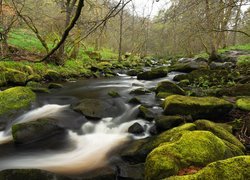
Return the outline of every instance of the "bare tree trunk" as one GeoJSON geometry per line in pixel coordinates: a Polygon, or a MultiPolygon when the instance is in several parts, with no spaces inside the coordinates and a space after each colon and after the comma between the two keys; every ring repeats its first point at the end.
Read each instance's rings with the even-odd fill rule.
{"type": "Polygon", "coordinates": [[[4,20],[3,5],[3,0],[0,0],[0,22],[1,20],[0,25],[1,23],[0,29],[1,27],[0,32],[1,37],[0,40],[0,50],[1,48],[0,53],[2,54],[0,54],[2,58],[4,58],[8,55],[9,49],[8,43],[7,40],[8,37],[6,32],[7,28],[6,28],[4,20]]]}
{"type": "Polygon", "coordinates": [[[240,3],[237,9],[236,18],[235,16],[235,20],[234,31],[236,32],[233,32],[233,40],[232,44],[235,45],[236,45],[237,39],[237,35],[238,25],[240,21],[241,8],[243,3],[243,0],[240,0],[240,3]]]}
{"type": "Polygon", "coordinates": [[[123,34],[123,24],[124,16],[123,18],[124,12],[124,0],[122,0],[122,7],[120,17],[120,31],[119,46],[119,50],[118,61],[122,61],[122,48],[123,34]]]}

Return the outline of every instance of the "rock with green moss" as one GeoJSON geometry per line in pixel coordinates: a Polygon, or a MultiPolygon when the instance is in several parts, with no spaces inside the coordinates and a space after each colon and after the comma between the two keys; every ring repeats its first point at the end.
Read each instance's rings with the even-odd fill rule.
{"type": "Polygon", "coordinates": [[[146,106],[141,105],[139,108],[139,112],[140,110],[139,115],[139,116],[145,119],[149,120],[153,120],[155,118],[155,114],[151,109],[144,107],[146,106]]]}
{"type": "Polygon", "coordinates": [[[61,84],[55,83],[49,83],[48,88],[51,89],[59,89],[63,87],[61,84]]]}
{"type": "Polygon", "coordinates": [[[138,163],[144,163],[147,156],[151,151],[162,143],[169,142],[173,140],[173,137],[176,137],[184,131],[191,131],[196,130],[196,125],[192,123],[188,123],[174,128],[170,130],[168,130],[164,132],[159,135],[144,139],[134,141],[126,147],[122,153],[121,154],[122,159],[131,163],[137,164],[138,163]]]}
{"type": "Polygon", "coordinates": [[[250,111],[250,97],[244,97],[246,98],[241,98],[236,101],[236,104],[238,108],[246,111],[250,111]]]}
{"type": "Polygon", "coordinates": [[[223,140],[227,141],[236,146],[241,150],[244,151],[245,149],[244,145],[233,135],[225,129],[219,124],[206,120],[198,120],[193,123],[196,124],[197,129],[202,130],[206,130],[211,132],[215,134],[215,135],[223,140]]]}
{"type": "Polygon", "coordinates": [[[182,176],[174,176],[164,179],[167,180],[217,180],[245,180],[250,179],[250,156],[237,156],[239,157],[235,157],[224,160],[222,160],[211,163],[201,170],[199,171],[195,174],[182,176]]]}
{"type": "Polygon", "coordinates": [[[61,80],[61,76],[57,71],[51,70],[47,70],[44,76],[44,78],[50,81],[60,81],[61,80]]]}
{"type": "Polygon", "coordinates": [[[48,88],[43,86],[41,83],[33,81],[29,81],[26,85],[26,87],[29,87],[33,92],[42,93],[49,93],[49,92],[48,88]]]}
{"type": "Polygon", "coordinates": [[[166,77],[168,73],[169,72],[165,69],[161,68],[157,68],[155,69],[151,69],[153,70],[143,72],[138,74],[137,77],[138,80],[151,80],[159,78],[166,77]]]}
{"type": "Polygon", "coordinates": [[[31,90],[30,88],[24,87],[13,87],[15,88],[10,88],[4,91],[1,91],[0,94],[0,116],[6,114],[8,114],[14,111],[29,107],[34,100],[35,100],[36,96],[31,90]]]}
{"type": "Polygon", "coordinates": [[[141,100],[137,97],[135,97],[131,98],[128,102],[128,103],[133,104],[142,104],[141,100]]]}
{"type": "Polygon", "coordinates": [[[159,98],[164,99],[168,97],[169,96],[174,95],[172,93],[164,92],[160,92],[156,94],[156,97],[159,98]]]}
{"type": "Polygon", "coordinates": [[[42,77],[40,75],[36,74],[33,74],[28,76],[28,81],[34,81],[38,82],[42,81],[42,77]]]}
{"type": "Polygon", "coordinates": [[[133,90],[129,93],[131,94],[140,95],[150,94],[152,92],[150,90],[143,88],[138,88],[133,90]]]}
{"type": "Polygon", "coordinates": [[[120,94],[118,92],[114,91],[109,91],[108,94],[110,96],[114,98],[119,97],[120,97],[120,94]]]}
{"type": "Polygon", "coordinates": [[[190,97],[178,95],[173,95],[166,98],[163,104],[164,112],[165,115],[190,115],[195,119],[216,119],[227,114],[228,113],[232,110],[233,106],[230,102],[214,97],[190,97]]]}
{"type": "Polygon", "coordinates": [[[28,79],[28,75],[22,72],[17,70],[11,69],[8,68],[5,72],[3,72],[5,76],[5,78],[8,83],[8,84],[21,85],[25,85],[25,83],[26,83],[28,79]]]}
{"type": "Polygon", "coordinates": [[[185,122],[185,118],[181,116],[158,116],[160,117],[156,117],[154,120],[158,131],[160,131],[160,132],[168,130],[174,127],[176,127],[184,123],[185,122]]]}
{"type": "Polygon", "coordinates": [[[25,123],[15,124],[12,127],[12,135],[15,143],[18,144],[25,144],[37,141],[48,137],[55,134],[63,131],[63,128],[59,127],[54,119],[42,119],[34,121],[25,123]]]}
{"type": "Polygon", "coordinates": [[[250,96],[250,90],[249,92],[250,87],[250,83],[246,84],[238,84],[234,86],[230,87],[227,87],[220,90],[217,94],[217,95],[224,96],[250,96]]]}
{"type": "MultiPolygon", "coordinates": [[[[172,176],[177,174],[181,169],[193,166],[203,167],[212,162],[228,158],[233,154],[228,153],[229,149],[222,140],[209,131],[184,131],[176,137],[174,137],[172,142],[163,143],[152,151],[147,157],[145,165],[145,179],[149,180],[154,179],[160,179],[172,176]]],[[[239,150],[238,152],[233,152],[237,155],[243,155],[243,152],[239,150]]]]}
{"type": "Polygon", "coordinates": [[[156,93],[162,92],[166,92],[172,94],[174,94],[185,95],[185,91],[177,85],[175,83],[168,81],[163,81],[159,83],[158,84],[156,89],[156,93]]]}
{"type": "Polygon", "coordinates": [[[180,61],[177,63],[169,67],[170,71],[175,71],[188,73],[195,70],[200,69],[207,69],[208,67],[208,63],[204,60],[205,61],[200,61],[200,59],[191,59],[187,61],[180,61]]]}

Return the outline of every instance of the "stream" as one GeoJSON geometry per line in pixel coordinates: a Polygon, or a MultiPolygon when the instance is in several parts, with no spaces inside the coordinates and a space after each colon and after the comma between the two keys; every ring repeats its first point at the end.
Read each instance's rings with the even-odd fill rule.
{"type": "MultiPolygon", "coordinates": [[[[172,72],[167,77],[149,81],[137,80],[136,77],[132,77],[121,74],[117,77],[110,78],[81,80],[74,82],[68,82],[63,84],[63,88],[54,90],[49,94],[38,94],[38,97],[31,110],[13,119],[11,123],[7,125],[4,131],[0,131],[0,170],[11,169],[41,169],[55,173],[71,175],[82,174],[90,172],[95,169],[112,166],[114,161],[119,160],[118,151],[132,140],[145,138],[150,136],[149,129],[153,126],[153,122],[151,122],[138,118],[138,105],[131,105],[127,101],[134,96],[128,93],[132,90],[142,87],[149,89],[155,87],[158,82],[165,80],[172,80],[176,73],[172,72]],[[68,130],[63,133],[57,134],[44,140],[19,146],[12,143],[11,128],[12,124],[34,121],[43,118],[51,118],[58,119],[61,125],[68,130]],[[99,121],[89,121],[82,115],[72,110],[70,105],[76,103],[82,99],[98,99],[115,101],[117,105],[117,109],[116,116],[104,118],[99,121]],[[128,133],[128,128],[136,122],[138,122],[144,129],[144,133],[139,135],[135,135],[128,133]],[[111,91],[117,91],[121,96],[117,98],[112,98],[107,93],[111,91]]],[[[160,112],[160,108],[161,100],[157,100],[154,93],[139,96],[142,103],[160,112]]]]}

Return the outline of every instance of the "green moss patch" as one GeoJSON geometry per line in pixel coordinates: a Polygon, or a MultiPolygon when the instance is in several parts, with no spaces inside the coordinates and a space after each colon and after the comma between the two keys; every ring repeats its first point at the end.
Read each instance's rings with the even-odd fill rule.
{"type": "Polygon", "coordinates": [[[238,108],[243,110],[250,111],[250,97],[245,97],[247,98],[241,98],[237,100],[236,104],[238,108]]]}

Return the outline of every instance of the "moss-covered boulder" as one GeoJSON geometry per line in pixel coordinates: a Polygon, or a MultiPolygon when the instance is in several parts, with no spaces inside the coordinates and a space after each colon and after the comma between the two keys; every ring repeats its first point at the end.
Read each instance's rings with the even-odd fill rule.
{"type": "Polygon", "coordinates": [[[181,116],[158,116],[160,117],[156,117],[154,120],[158,131],[160,131],[160,132],[168,130],[174,127],[176,127],[184,123],[185,121],[185,119],[181,116]]]}
{"type": "Polygon", "coordinates": [[[139,116],[145,119],[149,120],[153,120],[155,117],[155,113],[150,109],[142,105],[139,107],[139,116]]]}
{"type": "Polygon", "coordinates": [[[250,84],[238,84],[234,86],[221,89],[217,94],[221,96],[250,96],[250,84]]]}
{"type": "Polygon", "coordinates": [[[230,102],[214,97],[190,97],[178,95],[173,95],[166,98],[163,104],[164,112],[165,115],[190,115],[195,119],[216,119],[227,114],[228,113],[232,110],[233,106],[230,102]]]}
{"type": "Polygon", "coordinates": [[[45,79],[51,81],[60,81],[62,78],[60,74],[56,71],[52,70],[47,70],[44,76],[45,79]]]}
{"type": "Polygon", "coordinates": [[[156,68],[149,71],[146,71],[138,74],[137,77],[138,80],[151,80],[159,78],[166,77],[168,73],[167,69],[165,68],[156,68]]]}
{"type": "MultiPolygon", "coordinates": [[[[145,167],[145,179],[149,180],[154,179],[160,179],[178,174],[181,169],[186,168],[192,165],[195,166],[202,167],[212,162],[224,159],[229,158],[231,154],[229,153],[231,150],[227,147],[223,141],[212,133],[208,131],[184,131],[176,137],[173,137],[174,141],[161,144],[161,145],[153,150],[147,157],[145,167]]],[[[238,151],[236,155],[243,155],[242,151],[238,151]]]]}
{"type": "Polygon", "coordinates": [[[42,81],[43,78],[39,75],[37,74],[33,74],[28,76],[28,81],[34,81],[38,82],[42,81]]]}
{"type": "Polygon", "coordinates": [[[244,97],[246,98],[241,98],[236,101],[236,104],[238,108],[243,110],[250,111],[250,97],[244,97]]]}
{"type": "Polygon", "coordinates": [[[26,83],[28,79],[28,75],[27,74],[17,70],[12,69],[8,69],[4,72],[3,72],[5,76],[5,78],[8,84],[21,85],[25,85],[25,83],[26,83]]]}
{"type": "Polygon", "coordinates": [[[49,93],[49,91],[47,87],[43,87],[45,86],[41,84],[41,83],[33,81],[29,81],[26,85],[26,87],[29,87],[32,91],[40,93],[49,93]]]}
{"type": "Polygon", "coordinates": [[[25,123],[15,124],[12,127],[12,135],[15,143],[18,144],[24,144],[29,143],[46,138],[50,136],[63,131],[63,128],[59,127],[54,119],[42,119],[34,121],[25,123]]]}
{"type": "Polygon", "coordinates": [[[170,130],[168,130],[164,132],[159,135],[155,136],[145,139],[138,140],[134,141],[124,149],[124,150],[121,154],[122,159],[131,163],[137,164],[138,163],[144,163],[147,156],[151,151],[162,143],[169,142],[176,136],[178,137],[178,134],[180,134],[184,131],[191,131],[196,130],[196,125],[192,123],[188,123],[177,127],[176,127],[170,130]]]}
{"type": "Polygon", "coordinates": [[[128,103],[133,104],[142,104],[141,100],[137,97],[135,97],[131,98],[128,102],[128,103]]]}
{"type": "Polygon", "coordinates": [[[195,174],[183,176],[174,176],[164,179],[167,180],[217,180],[245,180],[250,179],[250,156],[237,156],[239,157],[235,157],[224,160],[222,160],[215,162],[211,163],[201,170],[195,174]]]}
{"type": "Polygon", "coordinates": [[[175,83],[168,81],[164,81],[159,83],[158,84],[156,88],[156,93],[163,92],[164,92],[168,93],[173,94],[185,95],[185,91],[177,85],[175,83]]]}
{"type": "Polygon", "coordinates": [[[15,88],[10,88],[4,91],[1,91],[0,94],[0,116],[5,114],[10,113],[17,110],[29,107],[34,100],[35,100],[36,96],[31,90],[30,88],[24,87],[13,87],[15,88]]]}
{"type": "Polygon", "coordinates": [[[197,129],[200,130],[205,130],[209,131],[213,133],[218,137],[223,140],[227,141],[233,145],[240,149],[240,150],[244,151],[245,149],[244,145],[233,135],[224,128],[219,124],[206,120],[198,120],[193,123],[196,124],[197,129]]]}
{"type": "Polygon", "coordinates": [[[194,60],[183,62],[179,62],[169,67],[170,71],[186,72],[186,73],[199,69],[207,69],[208,67],[208,63],[204,61],[197,61],[196,59],[192,59],[194,60]]]}

